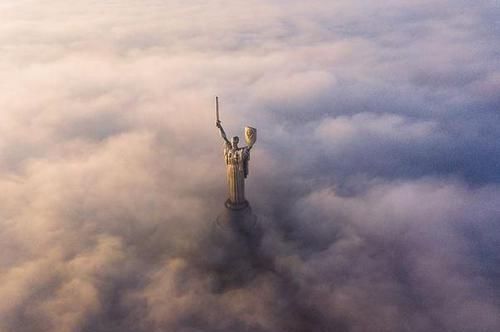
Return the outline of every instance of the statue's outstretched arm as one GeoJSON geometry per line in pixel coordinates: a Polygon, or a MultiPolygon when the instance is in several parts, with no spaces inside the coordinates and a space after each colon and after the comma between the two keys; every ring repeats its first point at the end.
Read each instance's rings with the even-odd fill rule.
{"type": "Polygon", "coordinates": [[[216,126],[219,130],[221,137],[223,138],[226,143],[230,144],[229,140],[228,140],[225,132],[224,129],[223,129],[220,121],[217,121],[216,124],[216,126]]]}

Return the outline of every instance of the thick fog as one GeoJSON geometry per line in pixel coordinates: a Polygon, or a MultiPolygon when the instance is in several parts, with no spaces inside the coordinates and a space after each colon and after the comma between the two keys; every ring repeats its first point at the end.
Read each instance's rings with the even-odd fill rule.
{"type": "Polygon", "coordinates": [[[353,331],[500,331],[500,311],[500,5],[499,1],[344,1],[190,1],[128,0],[120,1],[9,0],[0,2],[0,332],[58,331],[62,332],[239,331],[353,331]],[[222,124],[229,136],[242,135],[246,124],[258,128],[258,139],[252,151],[246,193],[263,233],[257,244],[225,241],[214,235],[214,221],[224,207],[226,184],[222,141],[215,126],[214,95],[220,95],[222,124]]]}

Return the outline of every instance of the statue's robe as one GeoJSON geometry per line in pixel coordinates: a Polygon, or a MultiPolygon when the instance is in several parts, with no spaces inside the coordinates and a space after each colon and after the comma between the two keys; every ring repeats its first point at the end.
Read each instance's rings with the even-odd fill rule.
{"type": "Polygon", "coordinates": [[[229,203],[234,207],[242,206],[247,204],[245,197],[244,186],[244,180],[248,173],[248,161],[250,157],[250,151],[248,147],[244,147],[235,149],[228,143],[226,143],[224,151],[227,173],[227,179],[229,195],[229,203]]]}

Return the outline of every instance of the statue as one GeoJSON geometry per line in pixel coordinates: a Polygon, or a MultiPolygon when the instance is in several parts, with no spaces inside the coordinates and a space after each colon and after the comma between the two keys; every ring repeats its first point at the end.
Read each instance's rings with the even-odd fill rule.
{"type": "Polygon", "coordinates": [[[250,159],[250,151],[256,141],[257,129],[250,127],[245,127],[245,139],[248,146],[242,147],[238,146],[239,140],[239,136],[234,136],[231,141],[229,141],[219,119],[218,97],[216,97],[216,126],[219,130],[220,134],[224,141],[224,155],[226,166],[227,178],[229,197],[225,204],[226,207],[233,210],[238,210],[243,209],[249,206],[245,196],[244,188],[245,180],[249,172],[248,167],[248,163],[250,159]]]}

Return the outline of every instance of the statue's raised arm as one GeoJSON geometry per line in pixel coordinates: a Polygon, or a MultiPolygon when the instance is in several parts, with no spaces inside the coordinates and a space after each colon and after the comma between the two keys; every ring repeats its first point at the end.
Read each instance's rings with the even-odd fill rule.
{"type": "Polygon", "coordinates": [[[216,122],[216,126],[219,130],[221,136],[227,144],[230,144],[229,140],[228,140],[225,132],[221,124],[220,120],[217,120],[216,122]]]}

